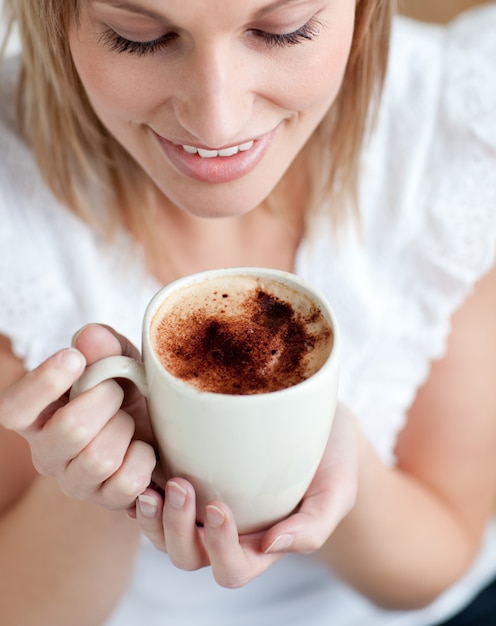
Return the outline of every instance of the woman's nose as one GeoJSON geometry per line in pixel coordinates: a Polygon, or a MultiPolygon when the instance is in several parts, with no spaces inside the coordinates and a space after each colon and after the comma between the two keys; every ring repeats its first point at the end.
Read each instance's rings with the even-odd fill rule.
{"type": "Polygon", "coordinates": [[[175,90],[174,105],[175,114],[180,124],[195,140],[200,145],[214,149],[232,145],[240,140],[247,139],[243,133],[249,122],[254,96],[253,85],[246,67],[241,63],[241,59],[232,54],[227,45],[213,44],[207,48],[197,49],[193,51],[182,65],[179,81],[179,88],[175,90]]]}

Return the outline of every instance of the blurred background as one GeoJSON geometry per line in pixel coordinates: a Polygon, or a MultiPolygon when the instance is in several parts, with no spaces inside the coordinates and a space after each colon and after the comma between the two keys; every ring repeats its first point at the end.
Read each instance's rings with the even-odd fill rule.
{"type": "MultiPolygon", "coordinates": [[[[398,4],[401,12],[406,15],[419,19],[436,22],[446,22],[454,17],[460,12],[473,6],[489,2],[490,0],[398,0],[398,4]]],[[[18,42],[15,35],[10,42],[7,49],[7,53],[14,53],[18,48],[18,42]]],[[[0,41],[2,40],[5,29],[4,20],[0,18],[0,41]]],[[[0,0],[0,16],[3,6],[3,0],[0,0]]]]}
{"type": "Polygon", "coordinates": [[[488,3],[491,0],[398,0],[399,7],[401,12],[414,18],[437,22],[447,22],[459,13],[473,6],[480,4],[488,3]]]}

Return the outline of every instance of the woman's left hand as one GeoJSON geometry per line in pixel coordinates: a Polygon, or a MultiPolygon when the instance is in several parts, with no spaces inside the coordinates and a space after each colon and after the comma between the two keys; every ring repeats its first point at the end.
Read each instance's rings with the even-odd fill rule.
{"type": "Polygon", "coordinates": [[[262,573],[288,552],[307,554],[314,552],[322,546],[339,523],[354,506],[357,488],[357,457],[354,419],[347,409],[339,404],[330,436],[322,461],[306,494],[296,512],[267,530],[239,536],[232,513],[224,503],[216,501],[208,503],[204,511],[204,527],[199,527],[196,523],[195,493],[192,485],[184,479],[172,478],[166,483],[165,500],[158,491],[147,489],[138,499],[134,514],[144,533],[158,549],[168,553],[171,560],[178,568],[190,571],[210,565],[216,580],[222,587],[235,588],[243,586],[262,573]]]}

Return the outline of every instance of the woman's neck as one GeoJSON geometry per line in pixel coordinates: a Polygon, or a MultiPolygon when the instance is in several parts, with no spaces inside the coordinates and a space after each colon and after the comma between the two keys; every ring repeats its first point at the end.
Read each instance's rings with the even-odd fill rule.
{"type": "Polygon", "coordinates": [[[265,203],[242,216],[219,218],[199,218],[188,214],[174,206],[167,199],[162,198],[154,214],[153,233],[156,243],[152,248],[143,245],[149,252],[149,264],[154,275],[164,284],[183,275],[218,267],[261,266],[293,271],[297,250],[304,233],[304,194],[302,188],[297,189],[293,182],[290,190],[287,184],[278,189],[276,207],[270,207],[265,203]]]}

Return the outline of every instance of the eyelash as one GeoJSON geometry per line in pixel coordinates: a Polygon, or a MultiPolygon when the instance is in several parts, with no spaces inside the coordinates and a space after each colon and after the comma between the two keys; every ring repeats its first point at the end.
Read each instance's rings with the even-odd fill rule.
{"type": "Polygon", "coordinates": [[[101,35],[101,42],[108,47],[113,52],[135,54],[139,56],[143,56],[154,53],[168,46],[176,37],[176,33],[169,33],[155,40],[142,42],[130,40],[123,37],[110,28],[101,35]]]}
{"type": "Polygon", "coordinates": [[[270,48],[275,47],[287,47],[313,40],[318,36],[320,22],[314,17],[297,30],[290,33],[282,34],[276,34],[254,29],[252,32],[262,39],[265,44],[270,48]]]}
{"type": "MultiPolygon", "coordinates": [[[[143,56],[157,52],[162,49],[168,47],[177,37],[177,33],[169,33],[155,40],[142,42],[130,40],[123,37],[110,28],[101,35],[101,41],[113,52],[133,54],[143,56]]],[[[251,28],[251,32],[257,37],[261,39],[268,48],[281,47],[289,47],[315,39],[319,33],[319,21],[314,17],[298,29],[290,33],[282,34],[277,34],[251,28]]]]}

